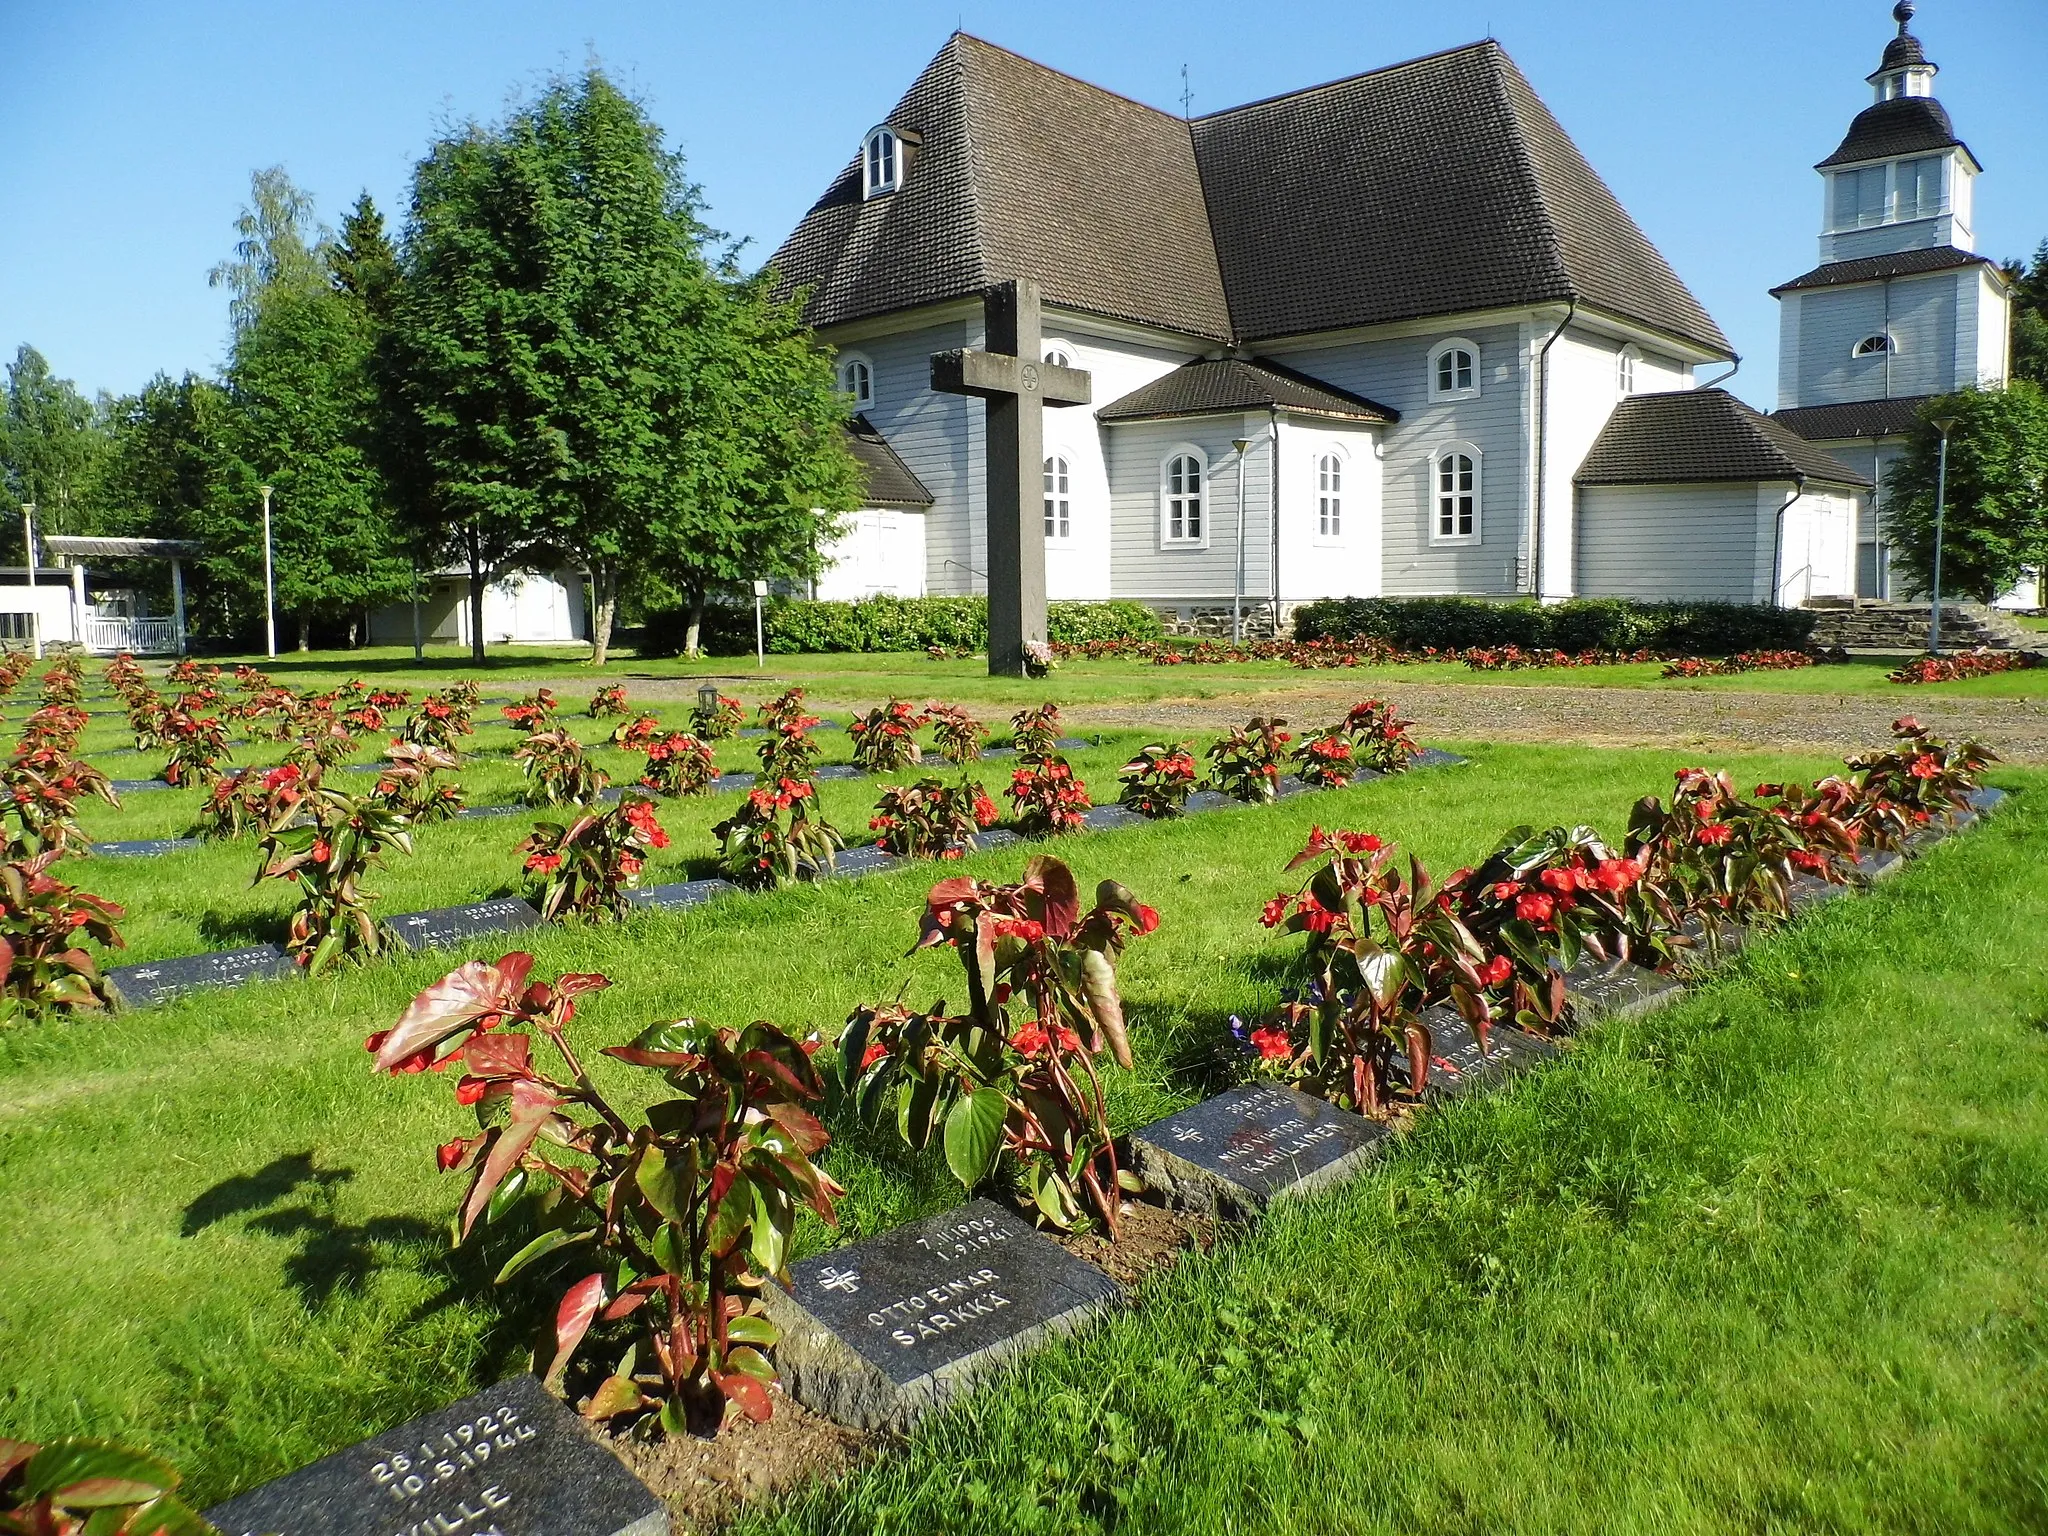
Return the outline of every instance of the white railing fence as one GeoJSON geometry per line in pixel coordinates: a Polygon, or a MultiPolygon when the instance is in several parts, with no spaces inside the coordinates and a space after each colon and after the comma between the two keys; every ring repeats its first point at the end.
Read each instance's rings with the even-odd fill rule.
{"type": "Polygon", "coordinates": [[[170,654],[176,651],[177,643],[174,619],[167,617],[95,617],[86,618],[86,646],[92,652],[109,654],[127,651],[139,654],[170,654]]]}

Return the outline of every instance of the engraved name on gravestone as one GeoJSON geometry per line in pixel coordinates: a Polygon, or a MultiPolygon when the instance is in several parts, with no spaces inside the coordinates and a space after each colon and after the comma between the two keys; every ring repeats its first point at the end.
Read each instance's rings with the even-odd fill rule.
{"type": "Polygon", "coordinates": [[[630,890],[625,893],[627,900],[634,906],[665,909],[687,908],[732,895],[740,894],[740,888],[730,882],[718,879],[705,879],[695,881],[670,883],[630,890]]]}
{"type": "Polygon", "coordinates": [[[467,906],[430,910],[397,916],[388,921],[393,931],[409,949],[418,950],[451,946],[479,934],[516,931],[540,925],[540,914],[522,898],[506,897],[467,906]]]}
{"type": "MultiPolygon", "coordinates": [[[[1491,1026],[1485,1051],[1461,1015],[1448,1007],[1426,1009],[1421,1017],[1431,1032],[1429,1062],[1422,1093],[1426,1100],[1456,1097],[1476,1087],[1497,1082],[1535,1066],[1556,1054],[1557,1047],[1546,1039],[1501,1022],[1491,1026]]],[[[1396,1085],[1405,1089],[1411,1082],[1408,1058],[1404,1051],[1395,1053],[1392,1072],[1396,1085]]]]}
{"type": "Polygon", "coordinates": [[[297,968],[277,945],[266,944],[253,947],[109,968],[105,976],[117,1001],[128,1007],[147,1007],[196,990],[236,986],[252,980],[298,975],[297,968]]]}
{"type": "Polygon", "coordinates": [[[878,845],[869,844],[842,849],[836,853],[829,867],[807,862],[800,865],[800,871],[806,879],[817,880],[831,878],[856,878],[885,872],[901,867],[906,861],[888,853],[878,845]]]}
{"type": "Polygon", "coordinates": [[[206,1511],[206,1517],[226,1536],[666,1536],[670,1525],[665,1505],[609,1451],[599,1445],[579,1418],[529,1375],[518,1377],[303,1468],[206,1511]]]}
{"type": "Polygon", "coordinates": [[[154,857],[201,846],[202,840],[198,838],[172,838],[97,842],[90,846],[95,855],[118,858],[139,858],[154,857]]]}
{"type": "Polygon", "coordinates": [[[1174,1208],[1236,1219],[1251,1216],[1279,1197],[1309,1192],[1348,1177],[1377,1152],[1390,1133],[1386,1126],[1278,1084],[1248,1084],[1187,1108],[1132,1135],[1131,1148],[1134,1170],[1174,1208]]]}
{"type": "Polygon", "coordinates": [[[1566,977],[1569,1024],[1578,1028],[1604,1019],[1639,1017],[1678,1000],[1684,983],[1674,975],[1654,971],[1628,962],[1601,961],[1588,955],[1566,977]]]}
{"type": "Polygon", "coordinates": [[[995,1203],[983,1199],[792,1266],[792,1289],[770,1284],[763,1292],[765,1307],[782,1332],[776,1356],[786,1390],[808,1407],[858,1429],[902,1429],[1042,1339],[1072,1331],[1122,1297],[1118,1285],[995,1203]]]}

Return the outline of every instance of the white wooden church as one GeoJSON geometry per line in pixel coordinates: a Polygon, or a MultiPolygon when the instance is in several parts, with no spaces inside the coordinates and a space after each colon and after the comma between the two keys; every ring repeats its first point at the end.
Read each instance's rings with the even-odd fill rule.
{"type": "Polygon", "coordinates": [[[1506,53],[1491,40],[1190,120],[1159,111],[958,32],[877,126],[772,260],[786,292],[801,292],[856,409],[852,445],[868,469],[868,506],[849,521],[819,596],[985,591],[982,406],[931,388],[931,354],[983,344],[981,291],[1006,277],[1037,278],[1045,295],[1045,358],[1090,371],[1093,404],[1046,413],[1043,517],[1050,597],[1131,598],[1210,624],[1239,602],[1265,626],[1303,600],[1342,595],[1613,595],[1785,602],[1882,590],[1888,578],[1872,512],[1876,480],[1920,396],[2005,374],[2006,294],[1998,269],[1969,252],[1974,158],[1951,130],[1903,3],[1867,109],[1820,171],[1827,182],[1820,267],[1786,286],[1780,414],[1768,418],[1712,384],[1735,364],[1729,341],[1587,162],[1506,53]]]}

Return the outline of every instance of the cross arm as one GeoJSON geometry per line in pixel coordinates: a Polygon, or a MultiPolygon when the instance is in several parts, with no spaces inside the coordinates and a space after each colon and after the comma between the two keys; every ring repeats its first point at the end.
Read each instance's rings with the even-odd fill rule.
{"type": "Polygon", "coordinates": [[[957,349],[931,355],[931,388],[937,392],[992,398],[1036,395],[1044,405],[1057,407],[1087,405],[1092,400],[1092,381],[1089,371],[973,349],[957,349]]]}

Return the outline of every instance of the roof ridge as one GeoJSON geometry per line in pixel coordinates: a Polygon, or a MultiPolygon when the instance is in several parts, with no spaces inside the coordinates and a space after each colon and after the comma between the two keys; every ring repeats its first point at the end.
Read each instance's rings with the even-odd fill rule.
{"type": "MultiPolygon", "coordinates": [[[[1544,240],[1551,254],[1555,276],[1561,279],[1568,295],[1575,303],[1585,296],[1565,254],[1556,212],[1552,209],[1530,147],[1529,125],[1523,122],[1507,84],[1506,70],[1513,70],[1518,77],[1521,71],[1496,43],[1489,52],[1496,66],[1489,77],[1513,130],[1508,136],[1514,161],[1525,178],[1534,204],[1542,213],[1544,240]]],[[[1525,77],[1520,77],[1531,97],[1541,101],[1525,77]]]]}
{"type": "Polygon", "coordinates": [[[1061,76],[1068,80],[1174,122],[1185,122],[1190,120],[1139,99],[1043,62],[961,28],[956,28],[949,40],[963,40],[1016,60],[1042,71],[1061,76]]]}
{"type": "Polygon", "coordinates": [[[1466,52],[1504,52],[1497,40],[1490,38],[1445,48],[1390,64],[1356,72],[1311,85],[1275,93],[1186,119],[1191,123],[1206,123],[1237,113],[1294,99],[1359,81],[1390,74],[1466,52]]]}
{"type": "Polygon", "coordinates": [[[979,286],[986,288],[991,281],[990,241],[987,220],[984,216],[982,186],[987,167],[984,162],[975,123],[979,95],[969,78],[965,52],[956,46],[962,41],[981,42],[963,31],[957,29],[949,38],[941,54],[952,53],[956,84],[960,97],[960,114],[964,153],[967,160],[966,196],[973,231],[975,276],[979,286]]]}

